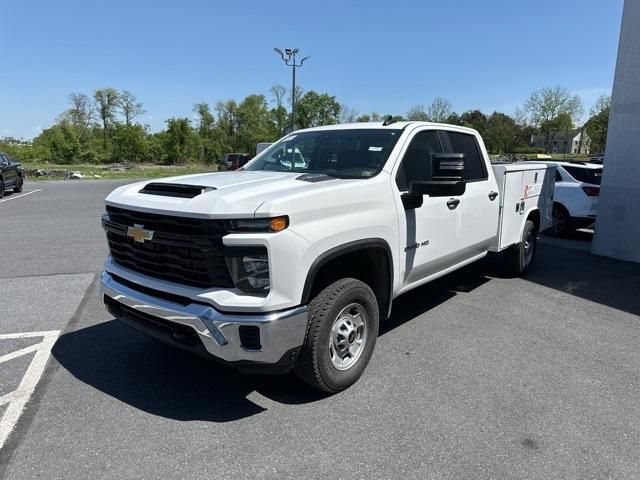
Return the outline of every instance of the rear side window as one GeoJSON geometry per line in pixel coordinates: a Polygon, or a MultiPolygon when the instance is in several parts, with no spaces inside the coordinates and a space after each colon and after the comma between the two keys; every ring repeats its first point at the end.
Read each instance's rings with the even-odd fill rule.
{"type": "Polygon", "coordinates": [[[576,180],[580,182],[588,183],[597,185],[601,185],[602,168],[584,168],[576,166],[564,166],[565,170],[576,180]]]}
{"type": "Polygon", "coordinates": [[[481,155],[476,139],[473,135],[457,132],[449,131],[445,133],[449,140],[448,153],[461,153],[465,154],[465,179],[468,181],[487,180],[488,176],[485,163],[481,155]]]}
{"type": "Polygon", "coordinates": [[[556,168],[555,181],[556,182],[562,182],[563,180],[562,176],[558,171],[556,168]]]}
{"type": "Polygon", "coordinates": [[[416,180],[432,180],[432,155],[435,153],[444,153],[442,148],[436,131],[423,131],[416,134],[412,140],[410,145],[403,158],[396,177],[396,183],[400,191],[407,191],[410,182],[416,180]]]}

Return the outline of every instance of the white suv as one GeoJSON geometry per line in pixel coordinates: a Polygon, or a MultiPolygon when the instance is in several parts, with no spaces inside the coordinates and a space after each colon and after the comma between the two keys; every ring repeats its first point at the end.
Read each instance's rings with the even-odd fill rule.
{"type": "Polygon", "coordinates": [[[543,163],[556,166],[553,213],[553,226],[549,232],[555,235],[563,235],[574,229],[590,227],[595,221],[597,212],[603,165],[577,161],[548,161],[544,162],[536,159],[535,163],[543,163]]]}

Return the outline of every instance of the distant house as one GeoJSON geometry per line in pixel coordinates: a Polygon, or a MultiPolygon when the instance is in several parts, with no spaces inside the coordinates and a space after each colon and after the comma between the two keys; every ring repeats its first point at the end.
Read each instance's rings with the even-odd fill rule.
{"type": "Polygon", "coordinates": [[[531,137],[531,146],[545,149],[550,153],[589,154],[591,140],[583,129],[574,129],[567,132],[559,132],[551,133],[548,139],[545,135],[536,135],[531,137]]]}

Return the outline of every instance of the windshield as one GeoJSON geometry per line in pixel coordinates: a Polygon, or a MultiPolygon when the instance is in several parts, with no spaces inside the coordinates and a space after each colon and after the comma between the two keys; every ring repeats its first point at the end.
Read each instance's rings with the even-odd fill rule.
{"type": "Polygon", "coordinates": [[[398,129],[353,129],[351,130],[326,130],[296,133],[289,135],[270,147],[245,166],[243,170],[256,171],[282,171],[325,174],[342,178],[370,178],[380,172],[402,132],[398,129]]]}
{"type": "Polygon", "coordinates": [[[602,168],[586,168],[565,166],[564,167],[571,176],[580,182],[588,183],[597,185],[601,185],[602,168]]]}

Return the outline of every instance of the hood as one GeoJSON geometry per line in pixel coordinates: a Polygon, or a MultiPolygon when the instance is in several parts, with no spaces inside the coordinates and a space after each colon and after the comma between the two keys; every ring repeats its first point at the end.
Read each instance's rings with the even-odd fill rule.
{"type": "Polygon", "coordinates": [[[124,208],[128,208],[155,213],[185,214],[192,217],[213,218],[232,218],[253,216],[258,208],[264,203],[273,200],[313,192],[332,184],[350,181],[324,177],[319,181],[307,181],[299,179],[305,175],[297,172],[243,171],[232,171],[174,177],[140,182],[117,188],[105,199],[108,205],[124,208]],[[172,196],[170,189],[179,191],[181,185],[194,187],[187,196],[172,196]],[[146,187],[154,194],[141,192],[146,187]],[[169,193],[161,191],[169,188],[169,193]]]}

